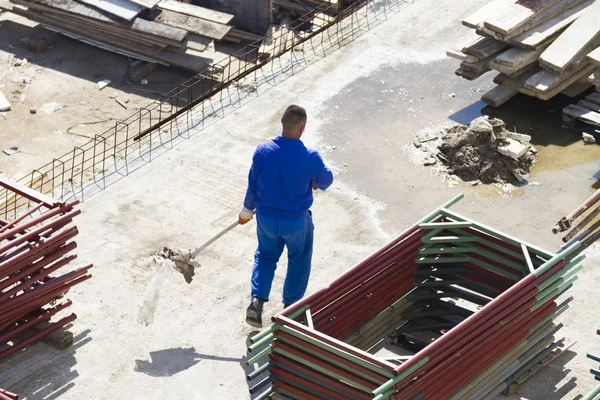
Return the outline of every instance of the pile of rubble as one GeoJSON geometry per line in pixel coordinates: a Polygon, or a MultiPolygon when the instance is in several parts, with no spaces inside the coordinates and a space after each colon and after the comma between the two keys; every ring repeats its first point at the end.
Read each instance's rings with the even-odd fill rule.
{"type": "MultiPolygon", "coordinates": [[[[531,136],[507,131],[504,121],[498,119],[489,119],[485,117],[481,117],[472,121],[469,126],[458,125],[445,130],[436,138],[427,138],[430,155],[424,165],[434,165],[439,159],[450,173],[465,181],[489,184],[500,184],[509,183],[517,185],[523,183],[531,167],[537,158],[537,150],[530,144],[531,136]]],[[[415,140],[415,147],[424,147],[424,140],[415,140]]]]}

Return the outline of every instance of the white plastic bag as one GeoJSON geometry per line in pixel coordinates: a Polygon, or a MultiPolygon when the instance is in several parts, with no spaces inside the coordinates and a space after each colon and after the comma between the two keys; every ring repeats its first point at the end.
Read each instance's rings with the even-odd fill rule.
{"type": "Polygon", "coordinates": [[[160,296],[160,289],[168,280],[171,275],[174,268],[174,264],[171,260],[161,257],[155,257],[155,261],[159,266],[151,281],[145,290],[142,302],[139,308],[138,313],[137,322],[142,325],[147,326],[154,322],[154,316],[160,296]]]}

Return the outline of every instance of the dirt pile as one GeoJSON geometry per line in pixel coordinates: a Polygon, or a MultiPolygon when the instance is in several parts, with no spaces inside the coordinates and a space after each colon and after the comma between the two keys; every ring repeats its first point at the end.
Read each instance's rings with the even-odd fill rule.
{"type": "Polygon", "coordinates": [[[461,125],[446,129],[441,138],[441,143],[437,145],[438,152],[435,156],[448,167],[448,172],[466,181],[480,181],[485,184],[500,183],[507,183],[518,184],[523,183],[537,157],[537,150],[529,143],[531,136],[506,131],[505,122],[499,119],[488,119],[483,116],[472,121],[469,126],[461,125]]]}

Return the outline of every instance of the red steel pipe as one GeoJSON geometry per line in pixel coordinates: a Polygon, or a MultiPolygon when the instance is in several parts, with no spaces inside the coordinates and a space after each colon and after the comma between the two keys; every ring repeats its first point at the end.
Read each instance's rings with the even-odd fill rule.
{"type": "MultiPolygon", "coordinates": [[[[295,347],[304,352],[304,349],[320,354],[330,360],[334,361],[347,367],[350,374],[354,371],[370,377],[375,380],[381,385],[390,379],[362,366],[337,355],[327,350],[323,349],[287,333],[278,330],[275,335],[276,338],[287,344],[295,347]]],[[[326,359],[322,361],[329,362],[326,359]]],[[[340,367],[334,366],[335,369],[340,367]]]]}
{"type": "Polygon", "coordinates": [[[45,278],[52,273],[65,266],[69,264],[72,260],[76,258],[76,255],[72,255],[57,262],[50,267],[46,269],[40,269],[36,271],[36,273],[32,274],[30,278],[17,285],[4,293],[0,294],[0,303],[8,299],[13,295],[15,295],[22,290],[26,290],[37,283],[45,278]]]}
{"type": "Polygon", "coordinates": [[[58,222],[71,219],[82,212],[78,209],[73,209],[68,211],[62,208],[58,207],[46,212],[16,227],[7,230],[0,235],[0,241],[6,240],[12,237],[20,234],[27,229],[40,224],[45,221],[49,220],[51,218],[64,213],[63,215],[47,223],[46,223],[32,231],[28,231],[25,235],[28,233],[34,232],[54,225],[58,222]]]}
{"type": "Polygon", "coordinates": [[[63,327],[73,321],[78,317],[74,313],[69,316],[62,319],[45,329],[41,331],[29,338],[15,345],[4,351],[0,352],[0,359],[8,356],[24,348],[46,336],[51,333],[63,327]]]}
{"type": "MultiPolygon", "coordinates": [[[[70,242],[70,243],[50,253],[45,254],[39,261],[24,266],[17,269],[21,271],[13,275],[9,278],[4,280],[0,280],[0,291],[4,290],[4,289],[22,279],[30,276],[40,269],[45,267],[49,264],[54,262],[66,255],[77,247],[76,242],[70,242]]],[[[68,257],[71,261],[77,257],[77,255],[72,255],[68,257]]]]}
{"type": "Polygon", "coordinates": [[[313,313],[313,320],[315,323],[329,319],[336,310],[351,302],[378,287],[379,287],[390,279],[394,279],[395,276],[401,276],[408,279],[415,268],[414,260],[414,256],[419,253],[417,249],[413,253],[409,254],[404,258],[399,260],[395,263],[391,264],[387,267],[359,285],[354,287],[344,294],[323,308],[313,313]]]}
{"type": "Polygon", "coordinates": [[[300,396],[296,399],[302,400],[306,399],[307,400],[316,400],[313,395],[309,393],[280,381],[275,379],[272,384],[276,391],[278,387],[296,396],[300,396]]]}
{"type": "Polygon", "coordinates": [[[33,327],[41,322],[48,320],[57,313],[68,307],[72,304],[71,300],[68,300],[63,303],[54,307],[55,308],[50,309],[30,320],[26,322],[21,324],[17,327],[6,332],[0,336],[0,346],[6,343],[13,338],[33,327]]]}
{"type": "Polygon", "coordinates": [[[0,393],[14,400],[16,400],[18,399],[18,395],[14,393],[7,391],[9,390],[0,389],[0,393]]]}
{"type": "Polygon", "coordinates": [[[279,353],[271,352],[269,358],[277,364],[286,365],[303,374],[322,381],[333,387],[345,392],[360,400],[367,400],[371,398],[371,396],[366,394],[358,389],[322,373],[286,357],[279,353]]]}
{"type": "MultiPolygon", "coordinates": [[[[334,398],[339,398],[340,394],[325,387],[319,385],[312,381],[307,380],[299,376],[289,373],[289,372],[275,366],[274,365],[271,369],[273,375],[276,380],[279,377],[286,378],[286,379],[295,383],[294,387],[299,388],[309,388],[318,393],[330,396],[334,398]]],[[[311,393],[311,398],[315,398],[315,395],[311,393]]]]}
{"type": "Polygon", "coordinates": [[[8,221],[6,225],[0,227],[0,233],[4,232],[5,231],[9,228],[17,224],[36,211],[40,209],[43,205],[44,204],[40,203],[36,205],[36,206],[29,209],[25,212],[15,219],[11,221],[8,221]]]}
{"type": "Polygon", "coordinates": [[[380,359],[371,354],[351,346],[337,339],[333,338],[311,329],[303,325],[280,314],[275,317],[277,322],[287,326],[315,339],[317,339],[329,345],[337,348],[348,353],[361,358],[366,361],[390,371],[397,367],[393,364],[380,359]]]}
{"type": "MultiPolygon", "coordinates": [[[[363,282],[371,277],[375,269],[379,270],[389,266],[395,260],[405,257],[413,251],[413,246],[409,247],[399,247],[385,254],[368,266],[365,266],[353,276],[344,276],[342,281],[335,280],[326,287],[326,292],[321,295],[318,299],[312,300],[308,300],[312,295],[305,299],[301,300],[302,304],[309,304],[312,310],[315,314],[337,299],[353,288],[359,285],[363,282]]],[[[419,233],[409,242],[417,248],[417,243],[421,233],[419,233]]],[[[290,315],[284,314],[281,315],[290,315]]]]}
{"type": "Polygon", "coordinates": [[[315,365],[330,371],[334,372],[338,375],[342,376],[343,378],[361,385],[367,388],[371,391],[375,390],[379,385],[356,375],[348,371],[298,349],[280,341],[274,341],[272,346],[276,349],[278,348],[315,365]]]}
{"type": "Polygon", "coordinates": [[[314,301],[319,299],[323,295],[333,286],[335,286],[344,281],[372,262],[390,249],[409,236],[419,230],[418,225],[416,224],[409,228],[404,232],[387,244],[373,253],[324,287],[311,294],[300,301],[295,303],[280,313],[281,316],[287,316],[304,306],[309,304],[314,301]]]}
{"type": "Polygon", "coordinates": [[[516,301],[512,298],[523,290],[533,293],[538,293],[536,286],[548,276],[556,272],[567,263],[563,260],[551,268],[543,274],[539,278],[532,274],[529,275],[508,289],[478,311],[460,323],[447,334],[435,341],[417,354],[405,363],[395,368],[395,374],[399,374],[420,361],[422,357],[440,349],[454,341],[479,322],[485,318],[489,319],[490,315],[496,313],[499,308],[503,308],[510,307],[516,301]]]}

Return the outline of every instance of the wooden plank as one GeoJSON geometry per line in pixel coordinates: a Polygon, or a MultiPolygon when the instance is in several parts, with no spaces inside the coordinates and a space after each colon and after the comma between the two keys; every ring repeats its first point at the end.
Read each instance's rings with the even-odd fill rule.
{"type": "Polygon", "coordinates": [[[462,49],[462,52],[469,55],[472,55],[480,59],[484,59],[496,54],[506,49],[509,45],[491,38],[481,38],[469,46],[462,49]]]}
{"type": "Polygon", "coordinates": [[[519,93],[519,91],[523,86],[525,81],[530,77],[533,72],[525,74],[519,79],[510,85],[505,87],[501,86],[497,86],[482,96],[482,101],[494,107],[497,107],[503,104],[519,93]]]}
{"type": "Polygon", "coordinates": [[[128,21],[131,21],[139,15],[144,8],[140,6],[127,0],[79,0],[79,1],[88,5],[92,6],[128,21]]]}
{"type": "MultiPolygon", "coordinates": [[[[156,69],[157,65],[156,63],[143,62],[142,64],[134,67],[130,70],[127,76],[127,79],[132,82],[137,83],[144,79],[156,69]]],[[[123,108],[127,108],[126,106],[123,108]]],[[[114,99],[117,100],[119,99],[114,99]]]]}
{"type": "Polygon", "coordinates": [[[596,93],[593,93],[585,97],[586,101],[587,101],[598,104],[600,105],[600,94],[596,93]]]}
{"type": "Polygon", "coordinates": [[[223,39],[231,29],[231,27],[197,18],[180,14],[166,10],[162,10],[159,16],[155,18],[154,22],[159,22],[168,25],[187,30],[188,31],[217,40],[223,39]]]}
{"type": "Polygon", "coordinates": [[[474,13],[463,19],[462,24],[468,27],[475,29],[486,20],[494,15],[497,11],[499,9],[505,6],[506,4],[511,3],[511,0],[495,0],[488,3],[479,9],[474,13]]]}
{"type": "Polygon", "coordinates": [[[536,92],[536,97],[544,100],[548,100],[561,92],[573,84],[589,74],[593,69],[594,65],[589,65],[578,72],[574,73],[566,79],[553,89],[542,93],[536,92]]]}
{"type": "Polygon", "coordinates": [[[545,70],[538,72],[525,82],[525,87],[528,89],[543,93],[555,88],[564,81],[570,78],[574,74],[580,71],[585,68],[589,68],[589,64],[581,67],[571,69],[570,71],[565,72],[565,74],[559,74],[545,70]]]}
{"type": "Polygon", "coordinates": [[[577,103],[578,107],[579,106],[587,109],[594,112],[600,113],[600,105],[586,100],[582,100],[577,103]]]}
{"type": "Polygon", "coordinates": [[[586,81],[583,81],[579,80],[571,85],[560,93],[564,95],[571,98],[576,97],[580,95],[589,89],[592,85],[586,81]]]}
{"type": "Polygon", "coordinates": [[[546,50],[540,57],[540,65],[547,69],[558,72],[562,72],[590,46],[600,43],[600,9],[600,2],[596,1],[586,9],[586,11],[561,34],[546,50]]]}
{"type": "Polygon", "coordinates": [[[524,65],[528,65],[532,63],[537,61],[539,57],[544,50],[543,47],[535,50],[531,50],[518,48],[514,47],[507,50],[498,55],[494,60],[496,63],[504,65],[513,68],[517,68],[524,65]]]}
{"type": "Polygon", "coordinates": [[[513,0],[501,8],[489,18],[485,20],[484,25],[489,29],[503,34],[507,34],[528,21],[529,19],[553,6],[561,0],[513,0]]]}
{"type": "Polygon", "coordinates": [[[587,58],[592,62],[597,65],[600,65],[600,47],[598,47],[587,55],[587,58]]]}
{"type": "Polygon", "coordinates": [[[600,126],[600,113],[598,113],[591,111],[586,108],[576,105],[569,105],[563,109],[563,114],[567,115],[572,118],[579,119],[591,125],[600,126]]]}
{"type": "Polygon", "coordinates": [[[184,47],[197,51],[201,52],[206,50],[207,48],[213,41],[212,39],[202,36],[194,34],[189,34],[187,38],[184,42],[184,47]]]}
{"type": "Polygon", "coordinates": [[[595,0],[588,0],[576,6],[567,10],[553,18],[520,34],[509,39],[509,43],[524,48],[537,48],[547,43],[555,38],[561,33],[581,15],[595,0]]]}
{"type": "Polygon", "coordinates": [[[166,48],[155,56],[157,59],[180,67],[195,72],[203,72],[211,63],[213,58],[207,58],[205,53],[196,52],[189,49],[184,52],[179,52],[178,49],[172,48],[166,48]]]}
{"type": "MultiPolygon", "coordinates": [[[[94,24],[96,28],[111,30],[119,30],[121,33],[128,29],[128,34],[136,35],[141,33],[145,38],[149,35],[155,36],[153,40],[162,42],[166,45],[174,45],[184,40],[188,33],[186,30],[168,26],[154,22],[136,18],[133,22],[121,23],[115,18],[111,18],[101,13],[86,5],[78,3],[72,0],[61,0],[58,3],[54,0],[37,0],[34,2],[23,0],[13,0],[14,3],[23,5],[29,8],[52,14],[54,18],[68,18],[70,22],[77,18],[79,23],[94,24]]],[[[30,18],[37,21],[36,15],[31,15],[30,18]]],[[[68,25],[64,28],[68,29],[68,25]]]]}
{"type": "Polygon", "coordinates": [[[225,25],[229,23],[234,17],[234,15],[221,12],[198,6],[184,3],[174,0],[160,0],[158,4],[158,9],[167,10],[191,16],[225,25]]]}
{"type": "Polygon", "coordinates": [[[149,9],[154,9],[159,2],[161,0],[130,0],[130,1],[143,7],[149,9]]]}
{"type": "Polygon", "coordinates": [[[556,4],[555,4],[544,11],[534,15],[524,23],[505,34],[489,29],[483,25],[479,25],[477,29],[496,40],[507,41],[514,37],[532,29],[533,28],[546,22],[569,9],[570,9],[587,0],[563,0],[556,4]]]}
{"type": "Polygon", "coordinates": [[[522,65],[515,67],[508,67],[495,62],[495,60],[491,60],[488,66],[492,69],[509,76],[514,77],[520,76],[535,63],[528,64],[522,65]]]}
{"type": "Polygon", "coordinates": [[[474,56],[465,54],[461,51],[456,49],[450,49],[446,51],[446,55],[451,58],[471,63],[475,63],[480,61],[480,59],[474,56]]]}

